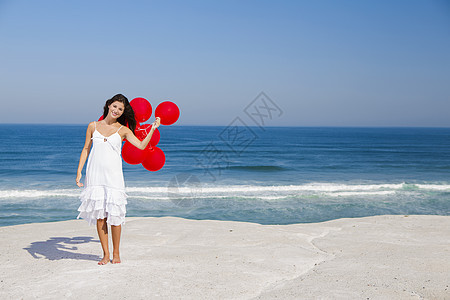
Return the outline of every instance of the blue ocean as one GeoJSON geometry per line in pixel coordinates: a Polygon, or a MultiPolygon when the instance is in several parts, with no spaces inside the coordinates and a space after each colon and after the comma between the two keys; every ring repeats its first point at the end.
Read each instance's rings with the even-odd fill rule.
{"type": "MultiPolygon", "coordinates": [[[[417,214],[450,215],[450,128],[346,128],[214,126],[180,126],[172,125],[159,127],[161,138],[157,146],[164,151],[166,158],[165,166],[157,172],[149,172],[141,165],[129,165],[123,161],[124,177],[128,196],[127,217],[145,217],[175,216],[185,218],[241,221],[265,224],[287,224],[387,214],[417,214]]],[[[81,189],[75,185],[76,171],[85,136],[87,125],[41,124],[0,124],[0,226],[76,219],[81,189]]]]}

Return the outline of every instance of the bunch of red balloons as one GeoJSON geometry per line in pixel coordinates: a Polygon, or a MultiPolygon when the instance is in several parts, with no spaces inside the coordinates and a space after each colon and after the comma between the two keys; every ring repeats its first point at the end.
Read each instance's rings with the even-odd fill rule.
{"type": "MultiPolygon", "coordinates": [[[[150,171],[158,171],[165,165],[165,153],[158,147],[156,147],[160,139],[160,131],[156,128],[147,147],[143,150],[139,149],[126,140],[122,148],[122,159],[129,164],[142,164],[144,168],[150,171]]],[[[138,97],[129,102],[134,112],[137,125],[135,131],[136,136],[139,140],[143,141],[152,128],[152,124],[140,124],[147,121],[152,116],[152,107],[149,101],[144,98],[138,97]]],[[[176,104],[170,101],[164,101],[157,106],[155,110],[155,118],[160,117],[160,124],[165,125],[170,125],[174,123],[178,120],[180,112],[176,104]]]]}

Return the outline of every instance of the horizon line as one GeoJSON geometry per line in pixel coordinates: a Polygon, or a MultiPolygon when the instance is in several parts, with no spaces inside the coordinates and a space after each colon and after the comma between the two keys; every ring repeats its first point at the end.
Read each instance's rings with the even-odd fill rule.
{"type": "MultiPolygon", "coordinates": [[[[254,125],[247,125],[247,127],[256,128],[262,128],[285,127],[312,128],[425,128],[446,129],[450,128],[450,126],[433,126],[401,125],[272,125],[270,126],[266,125],[262,126],[254,125]]],[[[63,125],[67,126],[76,125],[82,125],[86,126],[86,123],[1,123],[0,121],[0,125],[63,125]]],[[[202,125],[188,124],[180,125],[174,124],[170,125],[166,125],[160,124],[164,126],[181,127],[226,127],[231,125],[216,125],[200,124],[202,125]]],[[[245,127],[240,125],[236,125],[239,127],[245,127]]],[[[146,124],[145,122],[140,124],[146,124]]]]}

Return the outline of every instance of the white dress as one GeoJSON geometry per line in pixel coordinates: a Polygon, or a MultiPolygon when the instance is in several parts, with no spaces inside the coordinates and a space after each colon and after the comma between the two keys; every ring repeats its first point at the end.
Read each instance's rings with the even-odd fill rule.
{"type": "Polygon", "coordinates": [[[84,187],[80,196],[81,204],[78,209],[79,213],[77,218],[82,218],[88,221],[89,225],[96,224],[97,219],[107,218],[107,223],[111,225],[121,225],[125,223],[125,219],[127,199],[124,182],[122,167],[121,148],[122,144],[121,137],[118,133],[122,126],[113,134],[108,137],[104,136],[97,131],[95,122],[95,130],[92,137],[92,146],[87,163],[84,187]]]}

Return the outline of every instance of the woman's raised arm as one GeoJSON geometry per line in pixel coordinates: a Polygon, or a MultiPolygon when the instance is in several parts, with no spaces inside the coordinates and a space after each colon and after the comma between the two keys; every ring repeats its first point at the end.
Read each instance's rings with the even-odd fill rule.
{"type": "Polygon", "coordinates": [[[149,143],[154,131],[159,127],[160,123],[160,119],[158,116],[155,121],[152,124],[151,130],[150,131],[144,140],[140,141],[128,127],[125,127],[126,129],[124,136],[130,143],[139,149],[143,150],[147,147],[148,143],[149,143]]]}

